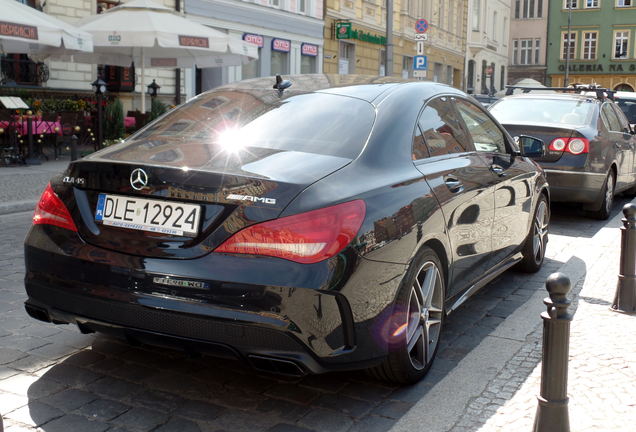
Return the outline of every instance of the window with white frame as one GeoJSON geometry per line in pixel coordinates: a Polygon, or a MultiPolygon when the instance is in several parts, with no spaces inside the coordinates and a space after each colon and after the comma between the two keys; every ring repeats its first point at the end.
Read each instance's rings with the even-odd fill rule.
{"type": "Polygon", "coordinates": [[[269,5],[274,7],[279,8],[280,6],[280,0],[269,0],[269,5]]]}
{"type": "Polygon", "coordinates": [[[540,48],[541,46],[541,39],[536,39],[535,42],[534,62],[534,64],[541,64],[540,48]]]}
{"type": "Polygon", "coordinates": [[[518,65],[538,64],[540,44],[540,40],[528,39],[513,39],[513,64],[518,65]]]}
{"type": "Polygon", "coordinates": [[[561,59],[574,59],[576,51],[576,32],[563,32],[562,35],[562,40],[561,59]]]}
{"type": "Polygon", "coordinates": [[[302,14],[306,14],[307,10],[307,6],[308,0],[297,0],[297,11],[302,14]]]}
{"type": "Polygon", "coordinates": [[[543,4],[542,0],[515,0],[515,6],[514,13],[515,19],[521,19],[538,18],[542,17],[542,12],[543,4]]]}
{"type": "Polygon", "coordinates": [[[585,8],[599,8],[599,0],[586,0],[585,4],[585,8]]]}
{"type": "Polygon", "coordinates": [[[491,33],[493,42],[494,41],[497,41],[497,21],[498,15],[497,11],[494,11],[493,13],[492,24],[492,33],[491,33]]]}
{"type": "Polygon", "coordinates": [[[472,19],[472,30],[477,31],[479,30],[480,26],[481,3],[480,0],[474,0],[473,2],[472,19]]]}
{"type": "Polygon", "coordinates": [[[583,53],[582,58],[585,60],[595,60],[597,51],[597,44],[598,32],[583,32],[583,53]]]}
{"type": "Polygon", "coordinates": [[[578,8],[578,0],[564,0],[564,9],[568,9],[569,8],[574,9],[578,8]]]}
{"type": "Polygon", "coordinates": [[[612,58],[617,59],[624,59],[628,58],[629,48],[629,44],[630,30],[618,30],[614,32],[614,50],[612,58]]]}
{"type": "Polygon", "coordinates": [[[630,7],[634,5],[632,0],[617,0],[616,2],[616,6],[619,7],[630,7]]]}

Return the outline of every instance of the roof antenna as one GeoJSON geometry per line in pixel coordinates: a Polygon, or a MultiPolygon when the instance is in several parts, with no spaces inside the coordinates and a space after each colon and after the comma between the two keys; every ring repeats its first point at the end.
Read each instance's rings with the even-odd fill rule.
{"type": "Polygon", "coordinates": [[[278,90],[278,93],[279,97],[282,96],[284,90],[292,86],[292,82],[288,80],[283,80],[281,76],[282,75],[276,75],[276,82],[273,86],[273,88],[278,90]]]}

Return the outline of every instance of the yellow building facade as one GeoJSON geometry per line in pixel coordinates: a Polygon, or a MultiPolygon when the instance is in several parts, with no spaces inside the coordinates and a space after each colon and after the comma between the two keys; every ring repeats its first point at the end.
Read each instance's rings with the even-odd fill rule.
{"type": "MultiPolygon", "coordinates": [[[[417,55],[415,39],[416,35],[415,24],[418,19],[426,19],[429,24],[426,39],[423,43],[428,66],[425,79],[449,84],[462,89],[466,47],[468,0],[435,1],[425,0],[393,0],[393,57],[392,76],[413,77],[413,57],[417,55]]],[[[324,58],[323,69],[326,73],[384,75],[386,54],[386,12],[384,0],[326,0],[324,36],[324,58]]]]}

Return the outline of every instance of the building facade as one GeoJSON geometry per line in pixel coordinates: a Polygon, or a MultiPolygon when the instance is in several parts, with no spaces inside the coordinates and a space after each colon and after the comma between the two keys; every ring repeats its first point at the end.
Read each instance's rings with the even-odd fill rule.
{"type": "Polygon", "coordinates": [[[508,43],[509,39],[511,7],[510,0],[469,0],[469,13],[467,37],[466,64],[466,92],[480,94],[492,94],[504,88],[507,82],[509,55],[508,43]]]}
{"type": "Polygon", "coordinates": [[[225,32],[255,44],[259,47],[259,59],[240,66],[199,69],[186,72],[187,91],[188,96],[228,83],[243,79],[281,74],[318,73],[322,72],[323,41],[323,0],[184,0],[186,17],[190,19],[225,32]]]}
{"type": "Polygon", "coordinates": [[[547,73],[553,86],[562,86],[566,84],[588,84],[593,83],[612,89],[632,91],[636,88],[636,2],[632,0],[558,0],[550,2],[548,35],[549,40],[547,73]],[[568,27],[568,15],[571,21],[568,27]]]}
{"type": "MultiPolygon", "coordinates": [[[[393,53],[392,76],[413,77],[413,59],[417,54],[415,40],[415,24],[418,19],[426,19],[428,23],[427,39],[424,43],[424,54],[427,59],[426,79],[446,83],[460,88],[462,84],[465,45],[467,0],[436,1],[424,0],[393,0],[393,53]]],[[[328,73],[384,75],[386,70],[386,13],[385,2],[378,0],[326,0],[324,39],[324,71],[328,73]]]]}
{"type": "Polygon", "coordinates": [[[548,0],[511,0],[511,19],[510,34],[508,46],[509,60],[508,76],[507,80],[508,84],[513,84],[524,78],[531,78],[545,85],[547,78],[546,72],[548,9],[548,0]]]}
{"type": "MultiPolygon", "coordinates": [[[[25,55],[13,54],[4,54],[2,63],[3,86],[9,90],[22,88],[34,94],[44,97],[48,94],[65,95],[92,95],[91,83],[97,78],[98,67],[94,64],[80,63],[64,61],[48,60],[36,65],[25,55]],[[29,73],[36,70],[39,73],[29,73]]],[[[161,86],[159,99],[169,104],[174,104],[183,92],[183,80],[175,69],[158,69],[146,68],[145,73],[145,83],[140,82],[134,68],[120,68],[107,66],[102,69],[102,77],[109,83],[109,94],[115,94],[122,101],[125,111],[139,109],[141,104],[139,93],[147,91],[146,86],[154,80],[161,86]]],[[[126,1],[104,0],[20,0],[20,2],[35,8],[66,22],[74,24],[81,19],[126,1]]],[[[158,3],[178,10],[179,0],[154,0],[158,3]]]]}

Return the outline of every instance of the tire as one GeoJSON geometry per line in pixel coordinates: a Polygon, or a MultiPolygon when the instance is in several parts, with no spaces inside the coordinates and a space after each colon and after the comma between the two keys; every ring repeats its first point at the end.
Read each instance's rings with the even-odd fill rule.
{"type": "Polygon", "coordinates": [[[522,248],[522,253],[523,257],[517,266],[518,270],[528,273],[536,273],[541,267],[545,257],[545,250],[548,240],[548,233],[550,214],[550,210],[546,196],[541,194],[536,206],[532,221],[530,230],[522,248]]]}
{"type": "Polygon", "coordinates": [[[610,171],[606,179],[603,189],[603,194],[599,210],[593,211],[588,212],[589,215],[595,219],[604,220],[608,219],[611,213],[613,203],[615,182],[615,175],[613,171],[610,171]]]}
{"type": "Polygon", "coordinates": [[[397,384],[407,384],[414,383],[422,379],[430,368],[438,349],[444,318],[444,306],[445,286],[443,269],[438,257],[432,249],[424,247],[410,266],[402,282],[394,307],[393,319],[388,327],[389,354],[383,363],[369,370],[370,374],[378,379],[397,384]]]}

